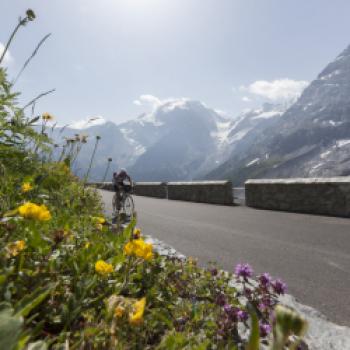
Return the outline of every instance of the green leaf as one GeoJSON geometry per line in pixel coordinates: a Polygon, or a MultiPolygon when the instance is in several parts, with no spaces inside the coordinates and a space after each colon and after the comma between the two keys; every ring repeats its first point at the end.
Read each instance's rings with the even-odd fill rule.
{"type": "Polygon", "coordinates": [[[47,350],[48,348],[47,344],[43,341],[39,341],[32,343],[28,344],[27,350],[47,350]]]}
{"type": "Polygon", "coordinates": [[[19,340],[16,345],[15,350],[20,350],[24,349],[24,348],[29,340],[30,340],[31,336],[29,335],[22,335],[22,336],[19,340]]]}
{"type": "Polygon", "coordinates": [[[250,314],[251,318],[251,331],[249,339],[247,344],[245,350],[259,350],[260,335],[259,332],[259,322],[256,313],[251,306],[248,305],[248,310],[250,314]]]}
{"type": "Polygon", "coordinates": [[[22,317],[18,315],[13,315],[13,310],[10,308],[6,308],[0,311],[0,349],[4,349],[13,350],[16,345],[21,332],[23,321],[22,317]]]}
{"type": "Polygon", "coordinates": [[[0,285],[1,285],[7,280],[7,276],[5,275],[0,275],[0,285]]]}
{"type": "Polygon", "coordinates": [[[16,311],[16,316],[21,316],[25,317],[36,307],[43,302],[50,293],[52,289],[52,287],[47,289],[43,292],[41,287],[28,296],[26,296],[21,300],[17,306],[16,311]]]}

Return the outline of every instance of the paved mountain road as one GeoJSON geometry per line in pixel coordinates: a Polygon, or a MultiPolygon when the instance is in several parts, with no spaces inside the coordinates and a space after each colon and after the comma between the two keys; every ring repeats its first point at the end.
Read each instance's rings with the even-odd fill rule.
{"type": "MultiPolygon", "coordinates": [[[[216,260],[221,268],[232,271],[237,262],[249,262],[257,273],[268,272],[275,277],[280,277],[287,282],[290,291],[300,302],[314,307],[324,313],[330,320],[339,324],[350,326],[350,219],[260,210],[239,206],[234,207],[165,200],[136,196],[135,200],[138,217],[138,224],[144,232],[169,244],[183,254],[198,258],[201,264],[216,260]]],[[[107,213],[111,213],[112,192],[100,191],[106,206],[107,213]]]]}

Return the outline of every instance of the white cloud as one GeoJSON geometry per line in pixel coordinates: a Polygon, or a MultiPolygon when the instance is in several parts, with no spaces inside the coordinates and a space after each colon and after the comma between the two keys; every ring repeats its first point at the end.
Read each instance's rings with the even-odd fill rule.
{"type": "Polygon", "coordinates": [[[140,106],[151,106],[152,110],[154,110],[161,105],[163,101],[162,101],[158,98],[152,95],[148,94],[143,94],[145,95],[141,95],[137,100],[133,101],[134,104],[140,106]]]}
{"type": "Polygon", "coordinates": [[[239,91],[245,92],[265,98],[273,102],[282,102],[297,99],[301,95],[302,91],[306,88],[309,83],[306,81],[298,81],[286,78],[287,79],[279,79],[271,81],[260,80],[253,83],[247,86],[241,86],[239,91]]]}
{"type": "Polygon", "coordinates": [[[94,117],[88,117],[82,120],[77,121],[72,123],[68,125],[69,128],[76,129],[82,129],[90,127],[96,125],[101,125],[107,122],[106,121],[102,116],[96,116],[94,117]]]}
{"type": "Polygon", "coordinates": [[[250,102],[253,100],[247,96],[244,96],[242,99],[243,102],[250,102]]]}
{"type": "MultiPolygon", "coordinates": [[[[4,59],[2,63],[5,65],[7,65],[13,61],[13,58],[9,50],[7,50],[6,55],[5,53],[4,59]]],[[[5,47],[5,45],[0,42],[0,56],[3,52],[5,47]]]]}

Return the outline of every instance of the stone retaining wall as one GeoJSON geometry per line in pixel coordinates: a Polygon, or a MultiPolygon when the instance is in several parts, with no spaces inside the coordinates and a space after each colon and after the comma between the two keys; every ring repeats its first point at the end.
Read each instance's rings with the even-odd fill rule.
{"type": "Polygon", "coordinates": [[[350,177],[338,177],[334,178],[305,178],[283,179],[270,179],[248,180],[245,184],[246,205],[252,207],[264,209],[278,210],[307,213],[346,217],[350,217],[350,177]]]}
{"type": "Polygon", "coordinates": [[[229,181],[194,181],[192,182],[168,182],[167,186],[168,188],[168,199],[197,202],[217,204],[233,205],[233,198],[232,183],[229,181]]]}
{"type": "Polygon", "coordinates": [[[152,197],[161,198],[167,198],[167,184],[163,182],[136,182],[134,188],[134,194],[136,195],[152,197]]]}
{"type": "MultiPolygon", "coordinates": [[[[196,181],[192,182],[171,182],[167,183],[161,182],[135,182],[134,193],[136,195],[160,198],[166,198],[170,199],[197,202],[217,204],[232,205],[233,203],[233,196],[232,183],[229,181],[196,181]]],[[[112,182],[105,182],[103,183],[89,183],[88,185],[107,190],[113,190],[113,186],[112,182]]]]}

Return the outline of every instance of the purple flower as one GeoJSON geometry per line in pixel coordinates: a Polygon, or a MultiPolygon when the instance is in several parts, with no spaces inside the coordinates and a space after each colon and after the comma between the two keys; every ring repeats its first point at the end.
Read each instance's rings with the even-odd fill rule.
{"type": "Polygon", "coordinates": [[[270,333],[272,328],[271,327],[269,324],[264,323],[260,323],[259,325],[260,335],[261,337],[265,337],[270,333]]]}
{"type": "Polygon", "coordinates": [[[245,287],[243,291],[245,296],[246,296],[246,298],[250,300],[252,296],[252,292],[253,293],[251,289],[246,287],[245,287]]]}
{"type": "Polygon", "coordinates": [[[242,310],[238,310],[236,314],[238,320],[244,322],[242,321],[246,321],[248,318],[248,314],[247,312],[242,310]]]}
{"type": "Polygon", "coordinates": [[[287,285],[280,279],[277,279],[271,283],[274,291],[276,294],[281,295],[285,294],[285,293],[287,289],[287,285]]]}
{"type": "Polygon", "coordinates": [[[223,306],[225,312],[230,315],[230,313],[231,315],[233,311],[233,307],[231,305],[227,304],[225,304],[224,307],[223,306]]]}
{"type": "MultiPolygon", "coordinates": [[[[225,313],[230,317],[228,318],[232,321],[236,321],[241,319],[240,318],[244,319],[245,318],[244,311],[243,311],[238,308],[228,304],[227,304],[223,306],[225,313]]],[[[248,315],[247,316],[248,318],[248,315]]]]}
{"type": "Polygon", "coordinates": [[[216,304],[221,306],[225,305],[226,301],[226,298],[224,294],[222,293],[221,293],[217,295],[215,302],[216,304]]]}
{"type": "Polygon", "coordinates": [[[269,306],[263,302],[260,302],[258,306],[259,310],[264,313],[264,312],[268,311],[269,306]]]}
{"type": "Polygon", "coordinates": [[[258,309],[263,313],[270,315],[271,312],[273,308],[271,299],[269,297],[265,297],[260,301],[258,305],[258,309]]]}
{"type": "Polygon", "coordinates": [[[211,270],[210,268],[210,272],[212,276],[216,276],[218,274],[218,270],[216,268],[212,268],[211,270]]]}
{"type": "Polygon", "coordinates": [[[258,277],[261,286],[266,289],[267,288],[270,286],[272,279],[269,273],[264,273],[260,275],[259,278],[258,277]]]}
{"type": "Polygon", "coordinates": [[[250,265],[248,264],[237,264],[235,268],[235,273],[238,277],[242,277],[245,279],[249,277],[252,277],[253,273],[253,271],[250,265]]]}

